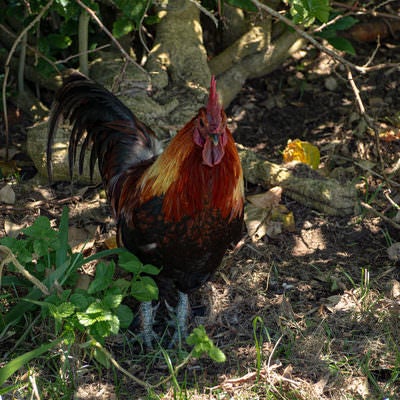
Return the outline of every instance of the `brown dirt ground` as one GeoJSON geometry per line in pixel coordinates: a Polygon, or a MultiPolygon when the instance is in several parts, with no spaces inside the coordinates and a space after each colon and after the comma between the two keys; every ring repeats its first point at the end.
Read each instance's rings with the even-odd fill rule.
{"type": "MultiPolygon", "coordinates": [[[[209,335],[227,355],[227,363],[216,365],[206,360],[194,360],[186,370],[188,389],[197,389],[198,398],[227,399],[266,398],[268,385],[274,385],[295,398],[328,399],[356,398],[367,399],[382,398],[386,382],[391,379],[394,364],[399,369],[399,350],[400,346],[399,293],[400,270],[398,262],[388,259],[388,241],[400,241],[399,231],[375,216],[363,213],[356,216],[327,217],[284,196],[282,201],[295,216],[295,231],[254,243],[247,237],[226,258],[215,278],[191,298],[193,310],[192,325],[204,324],[209,335]],[[253,320],[257,316],[262,319],[256,330],[263,337],[260,381],[255,385],[255,376],[247,373],[255,371],[256,355],[253,320]],[[360,294],[359,288],[365,276],[365,269],[369,274],[370,290],[360,294]],[[202,385],[218,387],[208,393],[202,385]],[[368,375],[362,366],[368,365],[368,375]]],[[[355,160],[368,160],[372,169],[381,174],[376,142],[360,119],[345,72],[311,50],[299,53],[280,69],[266,77],[248,82],[228,111],[231,127],[238,142],[250,147],[271,161],[281,163],[281,153],[289,139],[299,138],[311,142],[321,148],[322,173],[344,181],[358,183],[362,200],[367,200],[382,183],[378,178],[356,164],[355,160]],[[336,90],[327,90],[328,78],[336,90]]],[[[3,234],[13,227],[31,223],[38,214],[47,215],[58,223],[64,199],[70,208],[72,224],[90,238],[96,237],[96,245],[89,248],[90,253],[106,237],[112,234],[114,226],[106,203],[96,188],[72,188],[64,183],[51,189],[29,179],[16,186],[17,202],[16,206],[0,206],[3,234]],[[25,209],[26,200],[38,201],[33,209],[25,209]]],[[[393,121],[400,108],[398,71],[389,68],[356,77],[356,81],[369,114],[385,129],[397,129],[393,121]]],[[[100,380],[94,367],[78,379],[82,382],[75,395],[80,399],[137,398],[142,391],[119,375],[119,388],[114,387],[114,372],[105,372],[100,380]]],[[[147,363],[143,364],[144,357],[134,345],[130,358],[120,345],[114,342],[109,344],[118,361],[139,377],[155,381],[168,372],[161,356],[148,356],[147,363]]],[[[391,167],[398,158],[400,141],[381,142],[381,151],[385,167],[391,167]]],[[[400,62],[399,45],[393,40],[382,44],[376,60],[400,62]]],[[[371,204],[391,219],[394,213],[380,191],[371,204]]],[[[357,61],[362,64],[374,50],[374,45],[360,45],[357,61]]],[[[400,181],[394,176],[391,196],[396,199],[400,181]]],[[[392,385],[390,396],[400,398],[400,388],[392,385]]],[[[261,188],[248,185],[248,193],[260,192],[261,188]]],[[[75,232],[77,242],[86,240],[75,232]]],[[[163,398],[174,398],[171,391],[163,398]]]]}

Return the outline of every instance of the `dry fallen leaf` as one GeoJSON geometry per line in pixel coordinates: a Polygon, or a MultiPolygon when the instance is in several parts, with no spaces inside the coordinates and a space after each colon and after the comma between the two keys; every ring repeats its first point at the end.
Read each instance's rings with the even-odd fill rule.
{"type": "Polygon", "coordinates": [[[18,236],[22,229],[26,228],[26,224],[22,224],[22,225],[15,223],[7,219],[5,219],[4,224],[4,228],[7,235],[7,236],[15,238],[18,236]]]}
{"type": "Polygon", "coordinates": [[[275,187],[266,192],[251,196],[246,199],[250,202],[245,206],[245,222],[250,237],[255,242],[267,235],[271,238],[277,238],[284,231],[294,232],[295,228],[295,225],[293,213],[288,210],[284,205],[279,204],[281,200],[282,191],[282,187],[275,187]]]}
{"type": "Polygon", "coordinates": [[[276,221],[269,221],[266,233],[270,238],[275,239],[279,237],[283,231],[282,222],[276,221]]]}
{"type": "Polygon", "coordinates": [[[77,282],[76,281],[75,289],[78,289],[87,290],[92,280],[92,279],[89,275],[85,274],[79,274],[77,282]]]}
{"type": "Polygon", "coordinates": [[[397,261],[400,259],[400,242],[394,242],[387,250],[388,256],[390,260],[397,261]]]}
{"type": "Polygon", "coordinates": [[[271,208],[278,205],[281,202],[282,188],[278,186],[272,188],[266,192],[254,195],[249,196],[248,195],[247,200],[255,206],[261,208],[271,208]]]}
{"type": "Polygon", "coordinates": [[[70,226],[68,231],[69,243],[74,253],[75,252],[81,252],[86,249],[91,248],[94,244],[95,240],[93,235],[84,228],[78,228],[74,226],[70,226]]]}
{"type": "Polygon", "coordinates": [[[104,243],[108,250],[109,249],[113,249],[118,247],[116,237],[115,235],[114,235],[104,240],[104,243]]]}
{"type": "Polygon", "coordinates": [[[1,189],[0,190],[0,202],[2,202],[8,204],[14,204],[16,199],[15,193],[11,186],[7,184],[1,189]]]}
{"type": "Polygon", "coordinates": [[[248,233],[252,240],[255,242],[263,238],[267,233],[268,226],[269,220],[270,210],[265,209],[257,207],[252,204],[247,204],[245,207],[245,213],[244,217],[248,233]]]}
{"type": "Polygon", "coordinates": [[[281,204],[280,204],[273,208],[271,216],[272,220],[281,222],[284,231],[293,232],[295,231],[295,222],[293,213],[287,209],[287,207],[281,204]]]}

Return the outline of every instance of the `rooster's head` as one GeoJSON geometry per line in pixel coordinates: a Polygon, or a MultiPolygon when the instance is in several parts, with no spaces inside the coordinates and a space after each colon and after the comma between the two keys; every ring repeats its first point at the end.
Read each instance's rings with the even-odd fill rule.
{"type": "Polygon", "coordinates": [[[206,107],[201,108],[197,117],[194,132],[194,140],[197,145],[203,148],[202,153],[204,164],[212,167],[220,163],[225,153],[225,149],[228,139],[228,132],[226,124],[226,115],[219,101],[219,100],[216,88],[216,81],[214,76],[212,76],[211,81],[208,100],[206,107]]]}

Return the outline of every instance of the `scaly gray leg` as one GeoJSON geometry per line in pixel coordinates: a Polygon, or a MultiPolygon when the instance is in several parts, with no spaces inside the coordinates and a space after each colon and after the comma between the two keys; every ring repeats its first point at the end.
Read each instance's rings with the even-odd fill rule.
{"type": "Polygon", "coordinates": [[[158,309],[158,305],[153,308],[151,300],[150,302],[142,302],[140,306],[140,311],[142,323],[142,335],[144,343],[147,348],[152,349],[153,345],[152,343],[154,339],[157,340],[159,339],[157,334],[153,331],[153,326],[155,319],[156,310],[158,309]]]}
{"type": "Polygon", "coordinates": [[[178,302],[177,306],[175,310],[176,314],[176,318],[175,331],[171,341],[168,348],[172,348],[181,338],[186,338],[187,334],[187,325],[189,306],[189,302],[188,295],[182,292],[178,291],[178,302]]]}

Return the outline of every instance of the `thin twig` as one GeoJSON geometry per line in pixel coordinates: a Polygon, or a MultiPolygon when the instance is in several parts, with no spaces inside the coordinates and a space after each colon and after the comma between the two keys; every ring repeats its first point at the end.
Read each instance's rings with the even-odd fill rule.
{"type": "Polygon", "coordinates": [[[302,37],[308,41],[321,51],[325,53],[337,61],[344,65],[361,73],[369,72],[375,70],[396,66],[398,67],[400,65],[397,63],[384,63],[369,67],[361,66],[355,64],[349,61],[343,57],[335,51],[328,48],[320,43],[313,37],[302,29],[289,19],[275,10],[257,0],[251,0],[254,5],[260,9],[264,10],[271,15],[290,27],[298,33],[302,37]]]}
{"type": "Polygon", "coordinates": [[[95,12],[81,1],[79,0],[75,0],[78,5],[80,6],[89,13],[89,14],[93,19],[106,34],[111,40],[127,60],[128,60],[136,66],[143,72],[147,75],[147,71],[141,66],[127,53],[116,39],[112,34],[104,25],[97,16],[95,12]]]}
{"type": "MultiPolygon", "coordinates": [[[[27,48],[33,53],[34,53],[35,57],[39,57],[45,61],[54,68],[54,69],[57,73],[61,73],[57,66],[56,64],[59,63],[53,61],[37,49],[37,48],[27,44],[27,48]]],[[[10,31],[7,27],[2,24],[0,24],[0,29],[1,29],[8,35],[14,38],[18,37],[17,36],[14,32],[10,31]]]]}
{"type": "Polygon", "coordinates": [[[378,35],[377,44],[374,50],[371,55],[367,61],[364,65],[364,67],[368,67],[370,63],[371,64],[375,57],[377,53],[381,46],[380,39],[380,38],[378,35]]]}
{"type": "Polygon", "coordinates": [[[350,84],[356,99],[360,112],[361,116],[363,117],[367,124],[374,132],[375,139],[376,143],[376,148],[377,150],[382,172],[384,171],[384,162],[382,154],[379,136],[379,132],[372,118],[368,115],[366,111],[362,100],[360,94],[359,90],[354,81],[350,68],[347,68],[347,74],[348,80],[350,84]]]}
{"type": "Polygon", "coordinates": [[[269,356],[267,366],[269,371],[270,367],[271,369],[271,364],[272,358],[279,344],[283,337],[284,336],[280,336],[276,342],[269,356]]]}
{"type": "Polygon", "coordinates": [[[204,7],[201,4],[201,3],[195,0],[190,0],[195,6],[199,8],[201,12],[202,12],[210,18],[214,23],[217,28],[218,28],[218,21],[216,17],[209,11],[204,7]]]}
{"type": "Polygon", "coordinates": [[[368,68],[362,67],[354,64],[346,59],[336,52],[326,47],[319,43],[316,39],[306,32],[300,28],[292,21],[272,8],[264,4],[257,0],[251,0],[253,4],[257,7],[266,11],[274,17],[278,19],[293,29],[302,37],[308,41],[321,51],[327,54],[337,61],[345,65],[362,73],[368,72],[368,68]]]}
{"type": "Polygon", "coordinates": [[[353,163],[360,168],[381,179],[387,182],[392,186],[396,187],[400,187],[400,183],[399,183],[384,176],[367,167],[363,164],[354,160],[354,159],[337,155],[334,156],[335,160],[336,159],[344,160],[353,163]]]}
{"type": "Polygon", "coordinates": [[[313,33],[321,32],[321,31],[330,26],[334,24],[338,21],[350,15],[351,15],[350,11],[349,13],[346,13],[338,15],[331,20],[330,20],[327,22],[322,24],[314,29],[313,28],[313,33]]]}
{"type": "Polygon", "coordinates": [[[176,366],[173,371],[173,374],[171,374],[167,377],[162,380],[156,384],[151,386],[154,389],[165,384],[166,383],[170,380],[171,380],[173,376],[176,376],[180,369],[187,365],[190,360],[191,360],[192,356],[192,352],[190,352],[181,363],[176,366]]]}
{"type": "Polygon", "coordinates": [[[47,287],[21,265],[11,250],[7,246],[0,245],[0,254],[2,258],[0,265],[0,284],[1,282],[1,276],[3,268],[7,264],[12,263],[21,275],[32,283],[45,295],[49,295],[50,293],[47,287]]]}
{"type": "Polygon", "coordinates": [[[36,380],[35,375],[30,374],[29,376],[29,380],[31,384],[32,390],[33,391],[32,395],[36,395],[35,396],[37,400],[41,400],[41,396],[40,396],[36,382],[36,380]]]}
{"type": "Polygon", "coordinates": [[[10,64],[11,60],[16,48],[23,38],[26,33],[38,22],[51,6],[54,0],[50,0],[42,9],[38,15],[24,28],[14,42],[11,48],[5,63],[4,68],[4,77],[2,89],[2,94],[3,110],[5,130],[6,144],[6,160],[8,160],[9,137],[8,114],[6,97],[6,93],[8,77],[10,69],[10,64]]]}
{"type": "Polygon", "coordinates": [[[400,16],[393,14],[382,12],[378,12],[374,10],[369,10],[364,7],[356,7],[353,5],[343,3],[339,2],[332,2],[331,5],[334,6],[345,9],[350,10],[350,13],[354,15],[370,15],[376,17],[388,18],[398,20],[400,20],[400,16]]]}
{"type": "Polygon", "coordinates": [[[370,205],[364,202],[360,202],[361,206],[382,219],[386,222],[391,225],[395,228],[400,230],[400,225],[395,222],[391,219],[387,217],[383,214],[380,212],[376,210],[370,205]]]}
{"type": "MultiPolygon", "coordinates": [[[[79,52],[79,53],[74,54],[62,60],[59,60],[54,63],[56,64],[62,64],[67,62],[75,58],[80,57],[82,53],[79,52]]],[[[111,46],[110,44],[105,44],[94,49],[88,50],[87,50],[86,54],[88,54],[100,51],[111,46]]]]}
{"type": "Polygon", "coordinates": [[[368,124],[370,122],[370,118],[366,113],[364,105],[360,95],[360,92],[354,81],[351,70],[349,68],[347,71],[347,77],[351,87],[353,91],[354,96],[355,96],[358,107],[362,116],[366,118],[368,124]]]}
{"type": "Polygon", "coordinates": [[[97,348],[102,351],[106,358],[110,361],[112,365],[129,378],[133,381],[141,386],[147,388],[145,389],[150,389],[152,386],[148,383],[140,379],[133,375],[119,364],[111,354],[108,350],[107,350],[96,340],[91,336],[89,335],[92,341],[93,345],[97,348]]]}
{"type": "Polygon", "coordinates": [[[148,0],[146,6],[139,23],[139,27],[138,31],[140,40],[143,46],[147,53],[151,52],[150,51],[143,37],[142,30],[143,22],[148,9],[152,2],[152,0],[148,0]]]}
{"type": "Polygon", "coordinates": [[[390,189],[387,189],[383,191],[383,193],[386,198],[389,202],[395,209],[399,211],[400,210],[400,206],[390,197],[390,189]]]}

